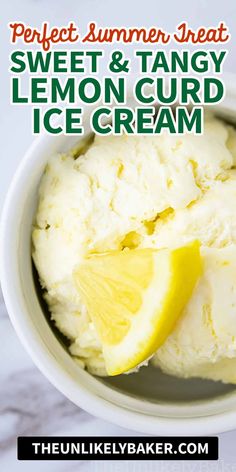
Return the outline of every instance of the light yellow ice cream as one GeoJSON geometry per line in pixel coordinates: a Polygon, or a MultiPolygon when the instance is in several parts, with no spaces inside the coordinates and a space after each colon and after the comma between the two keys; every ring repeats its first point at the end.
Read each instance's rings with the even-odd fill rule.
{"type": "Polygon", "coordinates": [[[39,202],[33,234],[33,256],[53,319],[58,327],[71,341],[70,353],[93,374],[106,375],[101,347],[95,328],[80,298],[73,279],[73,271],[89,252],[99,252],[126,247],[175,247],[197,239],[202,243],[201,252],[205,271],[173,332],[150,361],[167,372],[182,377],[199,376],[236,383],[236,310],[236,172],[233,168],[236,162],[236,132],[227,125],[210,117],[206,122],[204,136],[188,135],[181,137],[166,134],[154,137],[133,136],[97,137],[86,153],[75,160],[72,155],[57,155],[52,157],[45,171],[40,187],[39,202]]]}

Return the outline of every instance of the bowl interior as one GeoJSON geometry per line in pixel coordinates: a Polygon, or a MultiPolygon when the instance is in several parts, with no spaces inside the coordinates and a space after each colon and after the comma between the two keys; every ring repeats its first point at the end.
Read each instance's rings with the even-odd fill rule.
{"type": "MultiPolygon", "coordinates": [[[[98,381],[109,387],[110,387],[121,393],[152,402],[163,403],[180,403],[193,402],[215,398],[231,392],[236,388],[230,385],[203,379],[183,379],[168,375],[164,373],[158,368],[149,365],[143,367],[136,373],[125,375],[125,374],[113,377],[96,377],[98,381]]],[[[58,341],[67,353],[68,351],[68,339],[58,330],[50,319],[50,314],[46,304],[42,296],[42,290],[39,283],[36,269],[33,264],[32,269],[32,275],[39,303],[46,320],[58,341]]]]}
{"type": "MultiPolygon", "coordinates": [[[[112,378],[96,378],[84,371],[76,364],[67,351],[67,342],[51,323],[49,314],[46,306],[42,299],[42,295],[31,258],[31,230],[37,202],[37,190],[44,166],[51,154],[56,151],[65,151],[69,149],[77,142],[77,138],[65,136],[51,137],[47,136],[36,147],[22,170],[20,177],[22,190],[20,198],[16,198],[15,205],[9,224],[11,228],[12,262],[17,261],[17,267],[15,271],[19,274],[19,279],[15,279],[13,288],[18,298],[19,310],[22,314],[18,316],[18,325],[22,324],[21,331],[24,325],[29,327],[28,334],[32,338],[37,338],[36,342],[48,355],[49,363],[57,365],[57,369],[64,372],[73,381],[74,389],[78,391],[83,388],[94,395],[121,406],[159,416],[174,417],[203,416],[207,407],[208,414],[214,414],[220,410],[218,400],[228,398],[231,403],[235,401],[235,386],[211,381],[197,379],[185,380],[166,375],[159,370],[151,366],[141,368],[138,373],[127,375],[122,375],[112,378]],[[213,405],[209,411],[209,399],[213,405]]],[[[224,107],[224,115],[231,121],[235,114],[228,114],[224,107]]],[[[222,403],[222,412],[226,407],[226,403],[222,403]]],[[[33,344],[32,339],[28,339],[29,344],[33,344]]],[[[87,125],[89,131],[89,120],[87,125]]]]}

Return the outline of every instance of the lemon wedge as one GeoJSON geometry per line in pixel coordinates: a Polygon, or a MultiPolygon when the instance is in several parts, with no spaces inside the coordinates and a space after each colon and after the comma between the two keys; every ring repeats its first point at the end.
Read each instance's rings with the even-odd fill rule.
{"type": "Polygon", "coordinates": [[[138,249],[117,251],[89,256],[75,271],[74,277],[77,288],[95,326],[102,344],[105,363],[108,375],[114,376],[128,371],[149,358],[164,342],[170,333],[192,293],[195,285],[201,273],[202,266],[199,243],[196,241],[190,244],[172,250],[138,249]]]}

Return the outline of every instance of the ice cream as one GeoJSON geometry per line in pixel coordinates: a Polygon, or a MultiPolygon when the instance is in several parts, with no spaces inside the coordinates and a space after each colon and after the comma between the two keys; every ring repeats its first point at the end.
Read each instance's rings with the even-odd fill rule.
{"type": "Polygon", "coordinates": [[[174,330],[150,361],[167,372],[182,377],[198,376],[236,383],[236,306],[236,221],[235,209],[236,195],[236,172],[234,168],[236,160],[236,132],[229,126],[214,118],[207,118],[203,136],[186,135],[182,137],[165,134],[153,137],[134,136],[96,137],[88,149],[75,160],[72,154],[52,156],[41,181],[38,207],[33,232],[33,257],[50,311],[58,329],[70,339],[70,353],[91,372],[100,375],[106,375],[101,346],[96,330],[80,298],[73,279],[74,268],[80,264],[88,253],[128,247],[158,248],[171,247],[198,239],[201,244],[204,272],[192,296],[174,330]]]}

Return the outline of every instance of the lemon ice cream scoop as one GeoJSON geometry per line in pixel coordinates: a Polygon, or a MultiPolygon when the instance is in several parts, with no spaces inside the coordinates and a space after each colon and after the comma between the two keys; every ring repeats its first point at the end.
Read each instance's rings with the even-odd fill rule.
{"type": "Polygon", "coordinates": [[[165,345],[158,350],[152,360],[154,365],[159,365],[165,372],[182,377],[202,377],[236,383],[236,324],[235,320],[236,300],[236,245],[231,245],[223,248],[202,248],[202,252],[204,267],[201,279],[195,290],[191,300],[185,308],[181,318],[177,322],[175,329],[166,340],[165,345]]]}
{"type": "MultiPolygon", "coordinates": [[[[236,361],[236,314],[235,301],[236,271],[236,175],[234,169],[236,161],[236,133],[233,128],[215,118],[207,117],[205,124],[205,130],[202,136],[185,135],[181,137],[165,134],[158,136],[122,136],[96,137],[89,147],[84,146],[76,159],[72,153],[53,156],[47,166],[40,185],[38,206],[33,231],[33,257],[53,320],[58,328],[70,341],[70,353],[81,365],[97,375],[108,375],[109,371],[105,364],[106,358],[103,339],[94,312],[85,299],[85,288],[78,290],[78,281],[74,275],[84,268],[87,260],[94,254],[143,250],[172,252],[175,248],[186,247],[194,241],[199,240],[203,271],[172,325],[160,344],[155,345],[155,352],[149,351],[151,362],[170,374],[186,377],[196,376],[236,383],[235,369],[236,361]]],[[[113,365],[110,373],[119,372],[119,366],[112,371],[113,365]]],[[[156,313],[152,305],[148,313],[156,313]]],[[[143,362],[141,357],[134,362],[143,362]]],[[[145,292],[141,289],[141,300],[145,292]]],[[[125,274],[120,277],[125,281],[125,274]]]]}

